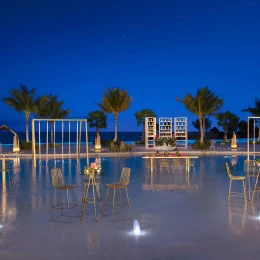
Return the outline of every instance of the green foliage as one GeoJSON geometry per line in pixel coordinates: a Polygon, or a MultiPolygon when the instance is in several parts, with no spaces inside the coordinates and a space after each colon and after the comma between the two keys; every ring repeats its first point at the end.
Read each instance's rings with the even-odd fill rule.
{"type": "MultiPolygon", "coordinates": [[[[107,147],[109,147],[111,142],[113,142],[113,140],[101,140],[101,146],[109,148],[107,147]]],[[[120,142],[119,139],[118,141],[120,142]]],[[[95,144],[94,142],[93,144],[95,144]]]]}
{"type": "Polygon", "coordinates": [[[202,142],[201,144],[200,140],[196,140],[194,144],[193,142],[192,148],[195,149],[201,150],[205,150],[209,148],[211,144],[211,140],[204,140],[203,144],[202,142]]]}
{"type": "Polygon", "coordinates": [[[229,111],[225,111],[227,112],[221,113],[216,114],[216,119],[218,120],[217,124],[219,125],[217,126],[222,126],[224,131],[230,130],[232,131],[236,131],[238,127],[239,121],[239,117],[238,117],[234,114],[229,111]]]}
{"type": "Polygon", "coordinates": [[[87,117],[88,123],[90,128],[96,128],[96,134],[98,133],[98,129],[101,128],[106,128],[107,126],[107,121],[106,123],[107,117],[103,111],[96,110],[89,113],[87,117]]]}
{"type": "Polygon", "coordinates": [[[252,144],[260,144],[260,141],[256,140],[257,141],[251,141],[250,139],[249,143],[252,144]]]}
{"type": "Polygon", "coordinates": [[[36,106],[36,115],[41,118],[54,119],[62,119],[67,117],[70,112],[70,110],[68,109],[64,110],[62,107],[64,103],[64,100],[59,101],[56,99],[58,99],[57,95],[50,95],[52,94],[48,95],[50,96],[38,97],[35,102],[36,106]]]}
{"type": "Polygon", "coordinates": [[[110,147],[108,147],[111,152],[128,152],[132,151],[132,145],[126,144],[122,141],[115,141],[117,142],[112,141],[109,146],[110,147]]]}
{"type": "MultiPolygon", "coordinates": [[[[60,147],[60,144],[58,143],[53,144],[55,143],[48,143],[48,147],[49,148],[60,147]]],[[[42,147],[45,148],[47,147],[47,145],[45,144],[43,144],[42,147]]]]}
{"type": "Polygon", "coordinates": [[[144,109],[139,111],[138,110],[135,114],[136,120],[137,120],[137,124],[138,126],[142,124],[143,126],[145,122],[145,117],[156,117],[155,113],[152,110],[148,109],[144,109]]]}
{"type": "Polygon", "coordinates": [[[8,90],[9,96],[2,99],[4,103],[11,107],[16,111],[25,114],[26,128],[26,141],[29,142],[29,129],[28,127],[30,114],[34,112],[35,112],[35,98],[36,90],[34,87],[32,90],[28,90],[26,85],[19,84],[20,88],[21,89],[13,89],[9,91],[8,90]]]}
{"type": "Polygon", "coordinates": [[[208,86],[197,90],[197,94],[193,97],[190,93],[186,93],[186,95],[183,100],[178,97],[177,98],[178,101],[184,104],[187,109],[192,113],[198,116],[199,120],[200,127],[201,139],[200,141],[203,142],[204,138],[204,131],[205,127],[204,122],[203,122],[206,116],[209,116],[214,114],[222,107],[223,103],[223,99],[221,99],[208,89],[208,86]]]}
{"type": "Polygon", "coordinates": [[[145,141],[141,141],[143,140],[139,141],[134,142],[139,145],[144,145],[145,143],[145,141]]]}
{"type": "MultiPolygon", "coordinates": [[[[20,143],[20,150],[28,150],[26,151],[32,150],[32,143],[31,141],[27,142],[25,140],[21,140],[20,143]]],[[[60,145],[59,143],[55,143],[55,145],[50,143],[48,144],[48,148],[53,148],[55,146],[56,148],[61,146],[60,145]]],[[[46,144],[42,144],[41,147],[42,149],[47,147],[47,145],[46,144]]],[[[36,145],[36,149],[39,149],[39,145],[36,145]]]]}
{"type": "Polygon", "coordinates": [[[20,88],[21,89],[13,89],[10,91],[8,91],[9,95],[11,96],[2,99],[8,106],[14,107],[15,111],[25,113],[26,115],[30,115],[31,112],[34,112],[34,106],[36,89],[28,90],[26,85],[19,84],[20,88]]]}
{"type": "Polygon", "coordinates": [[[21,140],[20,143],[20,150],[32,150],[32,142],[31,141],[27,142],[23,140],[21,140]]]}
{"type": "Polygon", "coordinates": [[[155,139],[155,145],[158,146],[163,146],[164,144],[169,145],[173,147],[176,145],[176,139],[173,137],[159,137],[155,139]]]}
{"type": "MultiPolygon", "coordinates": [[[[204,122],[205,123],[204,128],[207,130],[211,128],[212,121],[207,117],[203,118],[205,119],[204,122]]],[[[192,121],[192,126],[199,131],[200,130],[200,126],[199,119],[196,119],[196,121],[192,121]]]]}
{"type": "Polygon", "coordinates": [[[132,101],[132,97],[129,96],[127,91],[118,87],[112,89],[108,88],[107,87],[107,91],[103,91],[102,103],[96,103],[100,108],[103,112],[110,113],[114,115],[114,119],[115,123],[114,127],[115,131],[115,136],[114,141],[117,141],[118,121],[118,115],[119,113],[128,109],[132,101]]]}

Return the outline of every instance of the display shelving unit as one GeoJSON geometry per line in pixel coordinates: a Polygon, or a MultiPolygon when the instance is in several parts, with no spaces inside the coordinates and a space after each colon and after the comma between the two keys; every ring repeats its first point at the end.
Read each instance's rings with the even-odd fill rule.
{"type": "Polygon", "coordinates": [[[159,118],[159,137],[172,137],[172,118],[168,117],[162,117],[164,118],[159,118]]]}
{"type": "Polygon", "coordinates": [[[187,148],[188,146],[188,126],[187,117],[175,117],[174,120],[174,133],[176,140],[176,147],[181,148],[187,148]]]}
{"type": "Polygon", "coordinates": [[[155,148],[156,129],[156,118],[154,117],[145,117],[145,147],[148,148],[155,148]]]}

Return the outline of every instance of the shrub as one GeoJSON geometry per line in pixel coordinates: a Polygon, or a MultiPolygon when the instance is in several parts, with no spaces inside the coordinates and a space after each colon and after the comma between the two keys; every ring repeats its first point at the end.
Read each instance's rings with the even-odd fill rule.
{"type": "Polygon", "coordinates": [[[201,145],[200,140],[196,140],[194,144],[193,142],[192,148],[195,149],[197,149],[204,150],[209,148],[211,144],[211,140],[204,140],[204,143],[202,144],[201,145]]]}
{"type": "Polygon", "coordinates": [[[20,150],[32,150],[32,142],[31,141],[27,142],[25,140],[21,140],[20,143],[20,150]]]}
{"type": "Polygon", "coordinates": [[[159,137],[155,139],[155,145],[158,146],[163,146],[164,144],[169,145],[173,147],[177,146],[176,145],[176,139],[173,137],[159,137]]]}
{"type": "Polygon", "coordinates": [[[135,143],[140,145],[144,145],[145,143],[145,141],[136,141],[135,143]]]}
{"type": "MultiPolygon", "coordinates": [[[[48,146],[49,148],[53,148],[55,146],[56,147],[60,147],[60,144],[59,143],[55,143],[55,145],[50,143],[48,143],[48,146]]],[[[46,148],[47,146],[45,143],[44,145],[43,143],[42,148],[46,148]]]]}
{"type": "Polygon", "coordinates": [[[109,147],[108,147],[110,151],[115,152],[130,152],[132,149],[132,145],[125,144],[122,140],[121,142],[119,141],[115,142],[114,141],[110,142],[110,143],[109,147]]]}

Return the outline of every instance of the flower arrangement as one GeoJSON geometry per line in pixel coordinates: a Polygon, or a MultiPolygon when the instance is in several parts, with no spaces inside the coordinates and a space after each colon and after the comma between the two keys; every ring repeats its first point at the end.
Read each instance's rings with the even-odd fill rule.
{"type": "Polygon", "coordinates": [[[166,157],[170,156],[169,155],[169,154],[166,150],[164,153],[165,158],[166,157]]]}
{"type": "Polygon", "coordinates": [[[100,173],[101,169],[100,165],[99,167],[95,162],[93,164],[92,162],[89,166],[85,166],[84,168],[84,172],[83,173],[87,175],[98,173],[100,173]]]}
{"type": "Polygon", "coordinates": [[[175,137],[157,137],[155,140],[155,145],[158,146],[163,146],[164,144],[168,146],[169,145],[173,147],[177,146],[176,145],[176,141],[175,137]]]}

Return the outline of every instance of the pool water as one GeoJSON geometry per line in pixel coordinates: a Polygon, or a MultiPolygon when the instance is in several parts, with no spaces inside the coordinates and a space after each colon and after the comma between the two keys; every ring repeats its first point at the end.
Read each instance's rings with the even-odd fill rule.
{"type": "MultiPolygon", "coordinates": [[[[50,172],[55,165],[53,160],[38,162],[36,169],[32,167],[32,161],[24,159],[12,166],[13,182],[12,190],[8,185],[2,184],[0,191],[0,259],[80,259],[90,257],[94,259],[224,259],[232,257],[239,259],[254,259],[258,257],[260,238],[260,221],[258,217],[259,208],[258,200],[252,205],[246,205],[241,197],[232,198],[230,206],[226,205],[229,182],[224,163],[228,162],[234,175],[245,175],[244,168],[244,156],[235,157],[227,156],[203,156],[195,161],[196,172],[191,171],[189,175],[177,171],[168,173],[166,169],[160,173],[158,160],[157,169],[153,174],[148,173],[147,160],[137,156],[132,157],[102,158],[102,169],[104,173],[100,175],[100,190],[102,203],[105,199],[106,183],[118,182],[123,167],[131,167],[131,174],[129,188],[129,196],[134,219],[116,222],[112,222],[110,217],[105,218],[98,211],[98,223],[94,218],[93,205],[87,205],[83,222],[73,217],[71,224],[49,222],[53,195],[53,189],[50,172]],[[139,221],[142,233],[141,237],[133,235],[132,228],[135,219],[139,221]]],[[[78,174],[86,164],[86,160],[82,159],[78,162],[73,160],[56,161],[56,167],[62,168],[65,183],[78,183],[78,196],[81,200],[83,193],[82,176],[78,174]]],[[[242,190],[241,182],[233,182],[233,189],[242,190]]],[[[54,215],[56,220],[62,218],[57,210],[54,215]]],[[[255,181],[251,177],[251,182],[247,182],[247,187],[252,186],[255,181]]],[[[128,212],[126,207],[122,216],[128,218],[128,212]]]]}

